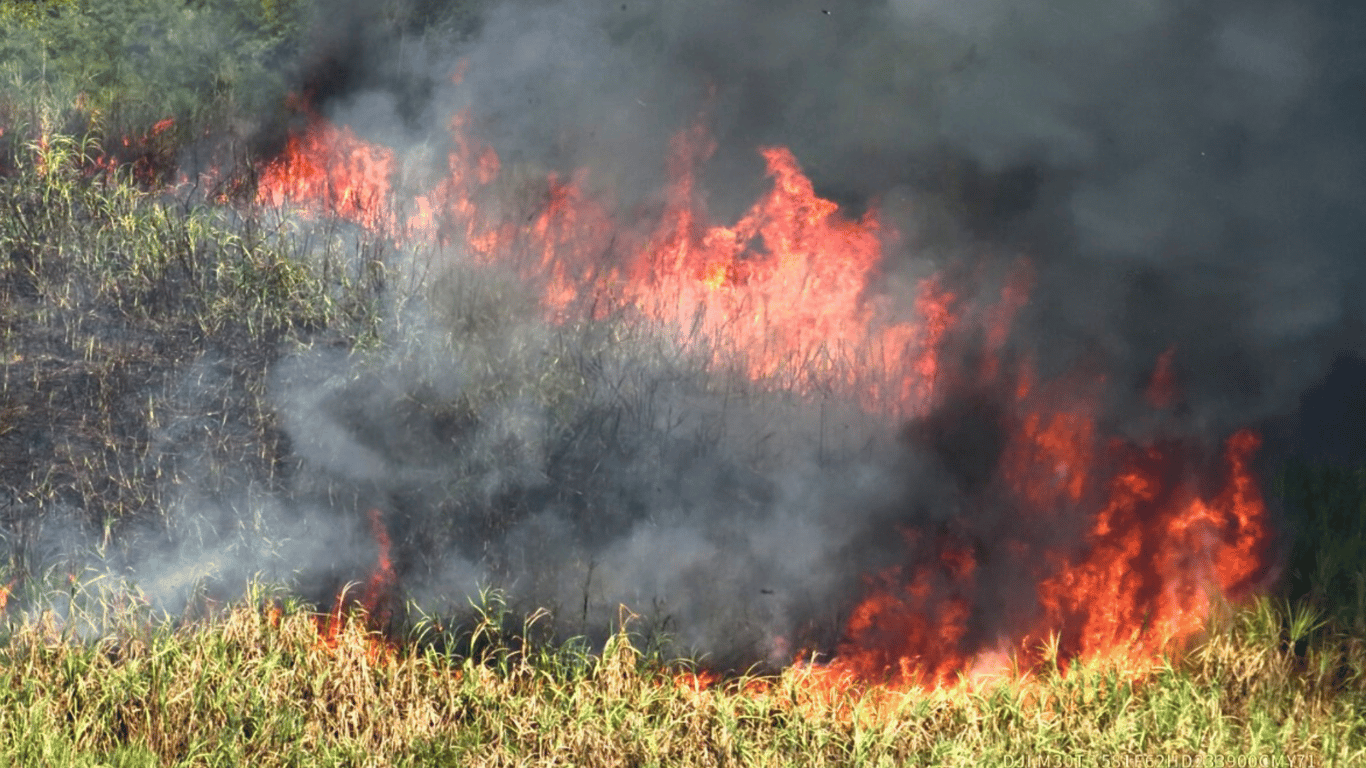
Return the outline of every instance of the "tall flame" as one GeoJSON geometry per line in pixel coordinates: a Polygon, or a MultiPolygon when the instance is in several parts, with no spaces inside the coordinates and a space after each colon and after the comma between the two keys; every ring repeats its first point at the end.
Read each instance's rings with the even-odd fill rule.
{"type": "MultiPolygon", "coordinates": [[[[724,366],[735,366],[757,382],[802,393],[835,390],[871,409],[904,418],[926,415],[944,398],[946,376],[941,348],[967,322],[962,300],[937,277],[918,281],[912,307],[899,306],[881,289],[885,228],[874,211],[852,220],[817,195],[789,149],[761,148],[772,187],[732,226],[709,225],[696,188],[695,170],[715,149],[701,122],[675,135],[666,161],[670,180],[654,225],[619,225],[609,207],[586,193],[586,173],[544,179],[540,201],[529,216],[509,215],[497,189],[504,172],[496,152],[472,138],[468,113],[454,117],[446,176],[400,217],[392,192],[394,153],[317,119],[261,174],[259,200],[272,205],[289,202],[407,238],[461,243],[479,260],[509,264],[542,288],[545,311],[552,320],[622,311],[656,324],[724,366]]],[[[1248,430],[1230,437],[1223,449],[1221,492],[1202,496],[1198,450],[1177,440],[1141,446],[1103,436],[1095,421],[1103,381],[1074,375],[1039,383],[1025,360],[1008,371],[1001,359],[1015,314],[1028,302],[1031,272],[1023,262],[1006,281],[998,301],[979,317],[982,354],[975,376],[1012,394],[999,473],[979,502],[1012,511],[1003,541],[984,551],[972,526],[933,533],[907,528],[904,564],[868,576],[865,596],[851,611],[835,657],[823,679],[879,681],[908,685],[950,685],[960,674],[1013,662],[1027,667],[1040,661],[1040,646],[1051,640],[1061,658],[1104,656],[1136,662],[1173,647],[1200,629],[1214,597],[1243,589],[1259,572],[1267,524],[1265,506],[1249,466],[1259,438],[1248,430]],[[1035,585],[1033,595],[993,626],[1005,636],[982,636],[982,557],[995,558],[991,564],[1035,585]],[[1058,531],[1076,530],[1071,544],[1058,544],[1058,531]]],[[[1159,358],[1146,396],[1152,408],[1170,408],[1176,398],[1173,351],[1159,358]]],[[[392,584],[387,539],[375,525],[381,548],[380,582],[392,584]]]]}

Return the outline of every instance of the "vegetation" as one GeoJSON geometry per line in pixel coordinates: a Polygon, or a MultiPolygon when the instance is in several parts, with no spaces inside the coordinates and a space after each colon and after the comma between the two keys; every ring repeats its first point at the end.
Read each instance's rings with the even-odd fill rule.
{"type": "Polygon", "coordinates": [[[319,642],[315,615],[281,595],[258,589],[240,604],[180,628],[154,622],[134,606],[103,605],[116,618],[113,631],[82,643],[50,615],[9,626],[0,649],[0,759],[14,765],[431,765],[947,765],[1090,764],[1102,758],[1143,760],[1222,759],[1272,765],[1357,765],[1363,757],[1363,653],[1343,633],[1314,626],[1309,613],[1286,629],[1287,615],[1269,599],[1225,620],[1213,638],[1183,662],[1136,684],[1104,669],[1079,669],[981,690],[881,696],[852,689],[814,697],[801,669],[773,678],[739,678],[701,691],[656,660],[641,656],[624,631],[596,655],[575,646],[527,647],[500,637],[472,655],[468,640],[503,630],[493,609],[466,634],[462,654],[409,644],[381,653],[356,621],[330,645],[319,642]],[[1309,643],[1302,655],[1289,643],[1298,631],[1309,643]]]}
{"type": "MultiPolygon", "coordinates": [[[[813,685],[802,668],[702,685],[662,652],[649,622],[623,615],[603,644],[555,637],[490,593],[460,617],[423,617],[413,605],[401,627],[381,636],[359,615],[331,640],[317,609],[283,585],[261,586],[225,603],[202,587],[183,610],[169,616],[94,565],[147,538],[147,525],[192,537],[217,523],[169,513],[182,483],[223,498],[258,487],[290,494],[291,452],[266,392],[280,357],[311,348],[338,348],[359,356],[393,342],[395,265],[406,256],[382,238],[338,224],[256,208],[235,183],[207,190],[188,180],[170,194],[179,153],[209,130],[285,109],[285,72],[309,22],[308,5],[290,0],[0,2],[0,520],[7,559],[0,562],[0,765],[844,765],[1201,765],[1360,765],[1366,756],[1366,472],[1288,465],[1274,489],[1294,524],[1283,593],[1219,612],[1200,644],[1137,683],[1111,669],[1081,665],[976,689],[911,694],[813,685]],[[231,427],[203,431],[193,455],[165,447],[168,431],[195,431],[202,420],[231,427]],[[191,397],[166,396],[191,374],[218,378],[191,397]]],[[[581,438],[602,414],[583,403],[600,358],[559,355],[547,352],[477,381],[472,397],[540,397],[560,428],[581,438]]],[[[515,297],[482,283],[444,319],[473,339],[515,297]]],[[[410,29],[420,6],[410,3],[388,23],[410,29]]],[[[239,536],[259,535],[263,521],[233,518],[239,536]]],[[[225,170],[218,178],[250,181],[250,164],[225,170]]],[[[442,417],[459,423],[478,411],[467,404],[442,417]]]]}

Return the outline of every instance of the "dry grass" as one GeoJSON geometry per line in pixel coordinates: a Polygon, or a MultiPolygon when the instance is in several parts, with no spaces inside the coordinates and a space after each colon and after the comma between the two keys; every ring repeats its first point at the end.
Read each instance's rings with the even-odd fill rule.
{"type": "MultiPolygon", "coordinates": [[[[10,557],[0,571],[9,607],[0,626],[0,765],[357,765],[683,765],[1099,765],[1109,757],[1149,766],[1164,758],[1203,758],[1205,765],[1357,765],[1366,763],[1366,595],[1360,476],[1295,475],[1286,502],[1321,510],[1301,536],[1313,544],[1296,555],[1307,575],[1294,603],[1265,599],[1217,618],[1199,648],[1136,683],[1112,670],[1082,666],[984,690],[900,693],[847,687],[827,691],[799,668],[771,678],[736,678],[702,690],[678,682],[679,668],[640,650],[624,627],[593,653],[585,642],[533,642],[533,632],[508,633],[495,595],[487,595],[474,623],[436,643],[428,622],[390,646],[353,621],[332,646],[320,640],[316,614],[278,589],[253,588],[244,599],[184,616],[156,618],[133,591],[75,578],[82,568],[52,537],[76,525],[96,532],[79,543],[101,557],[136,520],[170,524],[167,491],[191,479],[204,494],[238,492],[243,475],[271,490],[288,472],[289,453],[265,391],[270,369],[285,349],[314,344],[362,351],[380,346],[388,244],[326,222],[306,224],[269,211],[244,212],[147,192],[126,178],[90,173],[92,143],[41,126],[7,129],[13,147],[0,182],[0,527],[10,557]],[[178,430],[202,432],[194,462],[164,449],[157,437],[178,430]],[[215,383],[178,398],[175,383],[200,370],[215,383]]],[[[571,433],[596,416],[581,407],[583,381],[569,362],[528,360],[525,367],[477,381],[480,397],[505,398],[529,385],[571,433]]],[[[478,303],[463,302],[457,320],[474,322],[478,303]]]]}
{"type": "Polygon", "coordinates": [[[595,766],[678,765],[1006,765],[1061,756],[1085,765],[1107,756],[1167,757],[1233,755],[1271,765],[1357,765],[1366,755],[1366,694],[1361,647],[1344,652],[1339,635],[1319,634],[1306,655],[1268,646],[1265,634],[1284,618],[1270,602],[1237,613],[1180,667],[1168,666],[1136,684],[1110,670],[1082,668],[984,689],[902,693],[852,688],[822,692],[818,676],[797,668],[772,678],[741,678],[700,689],[676,668],[642,657],[622,631],[597,655],[574,645],[488,648],[476,655],[445,654],[417,641],[390,646],[353,619],[330,646],[319,638],[317,616],[275,591],[256,589],[243,601],[181,626],[153,621],[136,603],[111,604],[113,592],[101,592],[112,631],[80,641],[53,611],[10,617],[0,649],[0,763],[19,765],[562,765],[595,766]],[[1349,676],[1313,672],[1350,669],[1349,676]]]}

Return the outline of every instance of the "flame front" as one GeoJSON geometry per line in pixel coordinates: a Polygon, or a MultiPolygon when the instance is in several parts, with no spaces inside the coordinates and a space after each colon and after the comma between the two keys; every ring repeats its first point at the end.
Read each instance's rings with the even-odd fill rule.
{"type": "MultiPolygon", "coordinates": [[[[1041,647],[1051,642],[1060,659],[1104,657],[1137,664],[1186,640],[1201,629],[1214,599],[1244,590],[1261,572],[1267,512],[1249,465],[1260,442],[1252,431],[1237,432],[1223,447],[1220,492],[1204,495],[1198,449],[1177,440],[1140,445],[1102,435],[1096,420],[1103,380],[1076,375],[1036,382],[1027,360],[1006,366],[1003,356],[1013,319],[1029,299],[1030,265],[1020,263],[992,306],[971,321],[958,295],[936,276],[918,281],[910,308],[890,300],[883,273],[883,243],[892,237],[874,211],[852,220],[816,194],[791,151],[778,146],[760,149],[773,186],[732,226],[709,225],[694,174],[715,148],[701,122],[674,137],[667,160],[670,181],[653,224],[617,224],[606,205],[585,192],[587,175],[544,178],[531,214],[509,212],[506,174],[496,153],[470,136],[468,114],[455,117],[446,177],[412,201],[415,211],[399,216],[393,194],[394,154],[317,119],[261,174],[259,201],[302,205],[410,240],[462,244],[480,261],[510,265],[542,290],[545,313],[553,320],[623,312],[664,329],[721,367],[737,368],[761,385],[803,393],[836,392],[872,411],[910,419],[930,413],[952,385],[942,352],[950,336],[976,322],[980,365],[970,375],[1008,394],[999,470],[973,503],[1010,513],[988,546],[971,522],[934,532],[907,527],[905,562],[866,577],[866,594],[851,610],[835,658],[812,679],[934,686],[1012,666],[1028,670],[1042,660],[1041,647]],[[984,569],[1034,587],[1022,600],[982,602],[984,569]]],[[[1171,350],[1158,360],[1146,397],[1152,409],[1170,409],[1178,398],[1171,350]]],[[[381,538],[382,581],[392,583],[386,540],[381,538]]]]}
{"type": "Polygon", "coordinates": [[[455,117],[448,174],[431,192],[414,197],[415,212],[400,223],[391,192],[393,152],[359,140],[351,130],[316,121],[302,137],[291,137],[285,152],[261,173],[258,202],[321,211],[411,240],[460,241],[481,260],[515,265],[525,278],[541,285],[547,314],[554,320],[626,310],[674,332],[691,347],[708,352],[718,366],[737,366],[755,381],[804,393],[832,387],[856,397],[865,406],[908,415],[929,407],[938,344],[952,321],[948,307],[955,298],[932,279],[921,281],[914,312],[898,312],[889,300],[873,291],[882,258],[882,228],[873,212],[856,221],[842,217],[835,204],[818,197],[790,151],[779,147],[761,149],[774,187],[733,226],[707,226],[695,192],[694,169],[714,148],[699,125],[674,137],[668,164],[671,180],[657,225],[645,230],[617,225],[603,206],[583,192],[585,174],[574,180],[547,177],[539,209],[520,227],[483,210],[502,169],[496,153],[467,136],[468,116],[455,117]]]}

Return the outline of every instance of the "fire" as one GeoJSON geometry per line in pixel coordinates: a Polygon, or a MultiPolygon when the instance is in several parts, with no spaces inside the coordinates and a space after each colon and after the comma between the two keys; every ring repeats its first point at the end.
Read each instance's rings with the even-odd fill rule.
{"type": "Polygon", "coordinates": [[[1261,441],[1252,431],[1241,431],[1230,438],[1224,448],[1226,488],[1210,500],[1201,498],[1174,476],[1179,470],[1179,449],[1173,447],[1136,450],[1127,446],[1118,447],[1124,469],[1108,483],[1107,501],[1095,518],[1088,536],[1088,549],[1082,556],[1064,561],[1056,574],[1039,585],[1039,596],[1047,626],[1065,628],[1062,649],[1066,655],[1112,655],[1121,649],[1136,655],[1152,655],[1201,631],[1213,596],[1234,594],[1256,576],[1260,566],[1258,546],[1265,532],[1266,507],[1254,484],[1247,464],[1261,441]]]}
{"type": "Polygon", "coordinates": [[[390,178],[395,168],[392,151],[363,142],[348,128],[336,128],[316,118],[310,129],[301,136],[291,136],[285,151],[262,171],[258,187],[258,203],[280,207],[293,203],[317,212],[327,212],[374,229],[387,229],[391,224],[387,211],[390,178]]]}
{"type": "MultiPolygon", "coordinates": [[[[401,231],[409,238],[462,242],[478,259],[516,265],[526,279],[542,284],[547,314],[554,319],[624,311],[674,332],[693,349],[708,351],[718,367],[737,367],[753,380],[804,393],[832,387],[855,396],[869,407],[914,414],[929,406],[937,345],[952,320],[948,308],[954,297],[933,280],[922,281],[914,311],[899,313],[872,285],[880,267],[883,230],[874,212],[857,221],[842,217],[833,203],[817,197],[790,151],[779,147],[761,149],[774,187],[733,226],[706,226],[692,171],[714,148],[698,125],[674,137],[668,165],[672,178],[657,225],[643,232],[613,223],[606,207],[584,193],[585,176],[567,180],[551,175],[545,181],[541,207],[519,227],[487,214],[483,205],[502,168],[496,153],[467,136],[468,115],[454,118],[447,177],[427,194],[417,196],[401,231]]],[[[393,152],[359,140],[352,131],[317,121],[301,136],[291,138],[285,152],[262,172],[257,201],[267,204],[291,203],[310,211],[323,211],[384,232],[399,230],[392,200],[393,152]]]]}
{"type": "MultiPolygon", "coordinates": [[[[392,609],[396,594],[397,580],[390,554],[390,541],[387,530],[383,522],[383,514],[378,508],[371,508],[367,514],[372,536],[378,548],[375,564],[370,575],[356,597],[350,598],[345,589],[336,597],[332,609],[317,622],[320,639],[328,648],[335,648],[346,623],[346,611],[349,606],[355,605],[360,607],[369,627],[382,631],[388,626],[392,617],[392,609]]],[[[389,650],[380,639],[369,638],[366,652],[374,660],[388,655],[389,650]]]]}
{"type": "Polygon", "coordinates": [[[1187,447],[1177,444],[1138,447],[1116,440],[1102,441],[1090,416],[1076,412],[1026,415],[1005,451],[1004,485],[993,503],[1007,504],[1016,517],[1007,533],[1018,534],[988,554],[1006,558],[1009,571],[1036,584],[1033,606],[997,626],[1012,630],[1007,637],[985,637],[974,629],[977,559],[967,534],[950,532],[927,544],[916,530],[908,536],[908,551],[917,555],[914,566],[897,566],[870,577],[866,597],[853,609],[835,660],[821,673],[826,680],[856,679],[905,686],[941,687],[955,684],[963,673],[974,675],[1014,667],[1027,670],[1046,660],[1042,649],[1049,644],[1063,668],[1074,658],[1102,659],[1134,671],[1163,651],[1174,651],[1202,630],[1216,596],[1239,596],[1260,573],[1268,512],[1248,466],[1261,440],[1251,431],[1236,432],[1223,446],[1223,489],[1210,498],[1199,495],[1187,447]],[[1059,549],[1046,531],[1079,520],[1089,520],[1080,550],[1059,549]],[[1114,474],[1097,471],[1106,465],[1119,468],[1114,474]],[[1070,510],[1099,510],[1088,516],[1070,510]]]}
{"type": "Polygon", "coordinates": [[[111,176],[121,168],[127,168],[136,182],[149,187],[155,187],[168,177],[173,157],[174,136],[170,132],[175,126],[175,119],[167,117],[157,121],[151,129],[139,136],[124,136],[117,140],[117,145],[112,142],[105,145],[105,153],[90,158],[90,167],[85,170],[92,175],[111,176]]]}
{"type": "Polygon", "coordinates": [[[376,625],[386,626],[392,618],[391,611],[397,580],[390,555],[390,540],[379,509],[371,508],[367,515],[371,529],[371,534],[378,547],[376,563],[371,575],[362,589],[359,599],[361,604],[376,625]]]}
{"type": "MultiPolygon", "coordinates": [[[[553,320],[620,313],[662,328],[724,369],[739,370],[758,383],[801,393],[834,392],[899,419],[923,417],[948,398],[959,381],[976,380],[1004,394],[1000,469],[971,503],[1005,514],[991,545],[969,520],[934,531],[906,527],[904,563],[867,577],[865,597],[851,610],[833,662],[810,669],[817,684],[884,682],[903,687],[953,685],[960,677],[1031,668],[1044,660],[1040,648],[1051,642],[1061,663],[1081,656],[1137,663],[1178,646],[1201,628],[1214,599],[1246,589],[1262,570],[1267,512],[1249,465],[1259,443],[1254,432],[1239,432],[1226,441],[1217,469],[1223,489],[1212,495],[1201,448],[1172,440],[1143,446],[1105,436],[1096,422],[1104,378],[1079,374],[1038,382],[1027,359],[1003,358],[1013,319],[1028,301],[1033,272],[1023,261],[1006,277],[998,300],[974,318],[966,301],[937,276],[919,280],[910,308],[892,301],[883,270],[883,244],[892,237],[874,210],[855,220],[818,195],[789,149],[760,148],[772,186],[733,226],[709,224],[694,172],[716,149],[701,121],[674,136],[666,162],[670,180],[651,223],[617,224],[607,203],[587,194],[587,174],[544,177],[530,214],[509,209],[506,174],[496,151],[473,138],[468,113],[454,117],[445,178],[412,200],[413,212],[399,216],[393,190],[395,154],[317,118],[261,173],[258,201],[324,212],[412,240],[461,245],[477,260],[510,265],[542,289],[546,315],[553,320]],[[949,340],[975,326],[981,355],[974,371],[949,370],[942,352],[949,340]],[[1034,586],[1001,609],[1001,596],[984,595],[987,568],[993,579],[1034,586]]],[[[361,598],[373,612],[395,580],[378,511],[371,513],[380,561],[361,598]]],[[[1178,398],[1173,349],[1158,358],[1145,396],[1152,409],[1170,409],[1178,398]]],[[[711,679],[693,676],[690,685],[704,688],[711,679]]]]}

